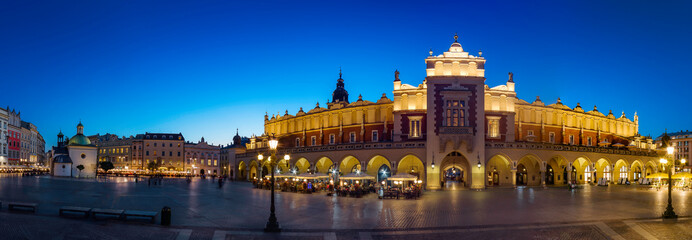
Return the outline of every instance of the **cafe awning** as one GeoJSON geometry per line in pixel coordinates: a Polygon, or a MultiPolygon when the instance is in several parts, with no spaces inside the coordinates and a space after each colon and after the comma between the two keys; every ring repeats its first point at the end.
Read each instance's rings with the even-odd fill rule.
{"type": "Polygon", "coordinates": [[[329,176],[323,173],[313,173],[315,174],[308,173],[304,173],[297,176],[296,177],[296,178],[303,179],[311,179],[309,180],[318,179],[328,179],[329,177],[329,176]]]}
{"type": "Polygon", "coordinates": [[[376,177],[372,176],[362,173],[350,173],[340,177],[338,177],[342,180],[374,180],[375,178],[376,177]]]}
{"type": "Polygon", "coordinates": [[[418,179],[418,177],[407,173],[400,173],[395,175],[394,175],[387,178],[387,180],[396,181],[414,181],[418,179]]]}
{"type": "Polygon", "coordinates": [[[647,176],[645,177],[647,178],[657,178],[668,179],[668,174],[664,173],[653,173],[655,174],[651,174],[647,176]]]}
{"type": "Polygon", "coordinates": [[[674,179],[688,179],[692,178],[692,173],[686,172],[680,172],[675,174],[671,177],[674,179]]]}

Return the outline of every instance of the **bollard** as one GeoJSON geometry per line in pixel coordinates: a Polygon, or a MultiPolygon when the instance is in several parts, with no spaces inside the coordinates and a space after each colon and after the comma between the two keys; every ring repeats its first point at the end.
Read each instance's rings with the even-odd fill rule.
{"type": "Polygon", "coordinates": [[[166,206],[161,210],[161,225],[168,226],[170,226],[171,222],[171,208],[166,206]]]}

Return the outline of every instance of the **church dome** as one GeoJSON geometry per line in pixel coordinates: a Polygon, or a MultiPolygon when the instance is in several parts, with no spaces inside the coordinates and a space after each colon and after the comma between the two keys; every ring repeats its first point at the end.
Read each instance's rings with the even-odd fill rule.
{"type": "Polygon", "coordinates": [[[87,137],[82,134],[77,134],[70,139],[68,143],[69,146],[89,146],[91,145],[91,141],[87,137]]]}
{"type": "Polygon", "coordinates": [[[77,126],[77,134],[71,138],[70,139],[68,143],[68,146],[92,146],[91,142],[83,133],[84,126],[82,125],[81,120],[77,126]]]}

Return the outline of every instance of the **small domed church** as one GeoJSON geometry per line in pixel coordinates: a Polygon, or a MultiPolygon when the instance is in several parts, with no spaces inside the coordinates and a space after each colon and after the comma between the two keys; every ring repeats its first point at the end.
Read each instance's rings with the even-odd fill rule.
{"type": "Polygon", "coordinates": [[[77,126],[77,134],[68,140],[64,138],[62,131],[58,134],[58,146],[53,148],[53,157],[51,163],[51,171],[53,176],[66,177],[81,177],[92,178],[96,176],[97,166],[97,147],[93,145],[87,136],[83,134],[84,127],[80,120],[80,122],[77,126]],[[80,171],[78,166],[83,166],[83,170],[80,171]]]}

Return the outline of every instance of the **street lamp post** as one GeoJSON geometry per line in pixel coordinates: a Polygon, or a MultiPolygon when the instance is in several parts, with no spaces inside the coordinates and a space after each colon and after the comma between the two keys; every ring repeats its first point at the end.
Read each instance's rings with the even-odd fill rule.
{"type": "MultiPolygon", "coordinates": [[[[268,141],[271,155],[267,160],[270,166],[271,176],[271,198],[270,215],[268,221],[264,230],[266,232],[280,232],[281,230],[275,214],[275,173],[274,169],[278,162],[276,159],[276,152],[278,145],[278,140],[272,136],[272,138],[268,141]]],[[[263,159],[262,153],[258,155],[258,160],[262,161],[263,159]]],[[[285,161],[291,159],[287,153],[284,157],[285,161]]]]}
{"type": "MultiPolygon", "coordinates": [[[[672,167],[674,167],[675,163],[674,159],[671,158],[671,162],[664,158],[661,158],[660,161],[663,166],[669,168],[667,169],[668,175],[668,204],[665,211],[662,216],[665,219],[675,219],[678,217],[677,216],[674,211],[672,205],[672,167]]],[[[668,155],[672,157],[673,155],[674,149],[672,146],[668,146],[667,151],[668,155]]]]}

